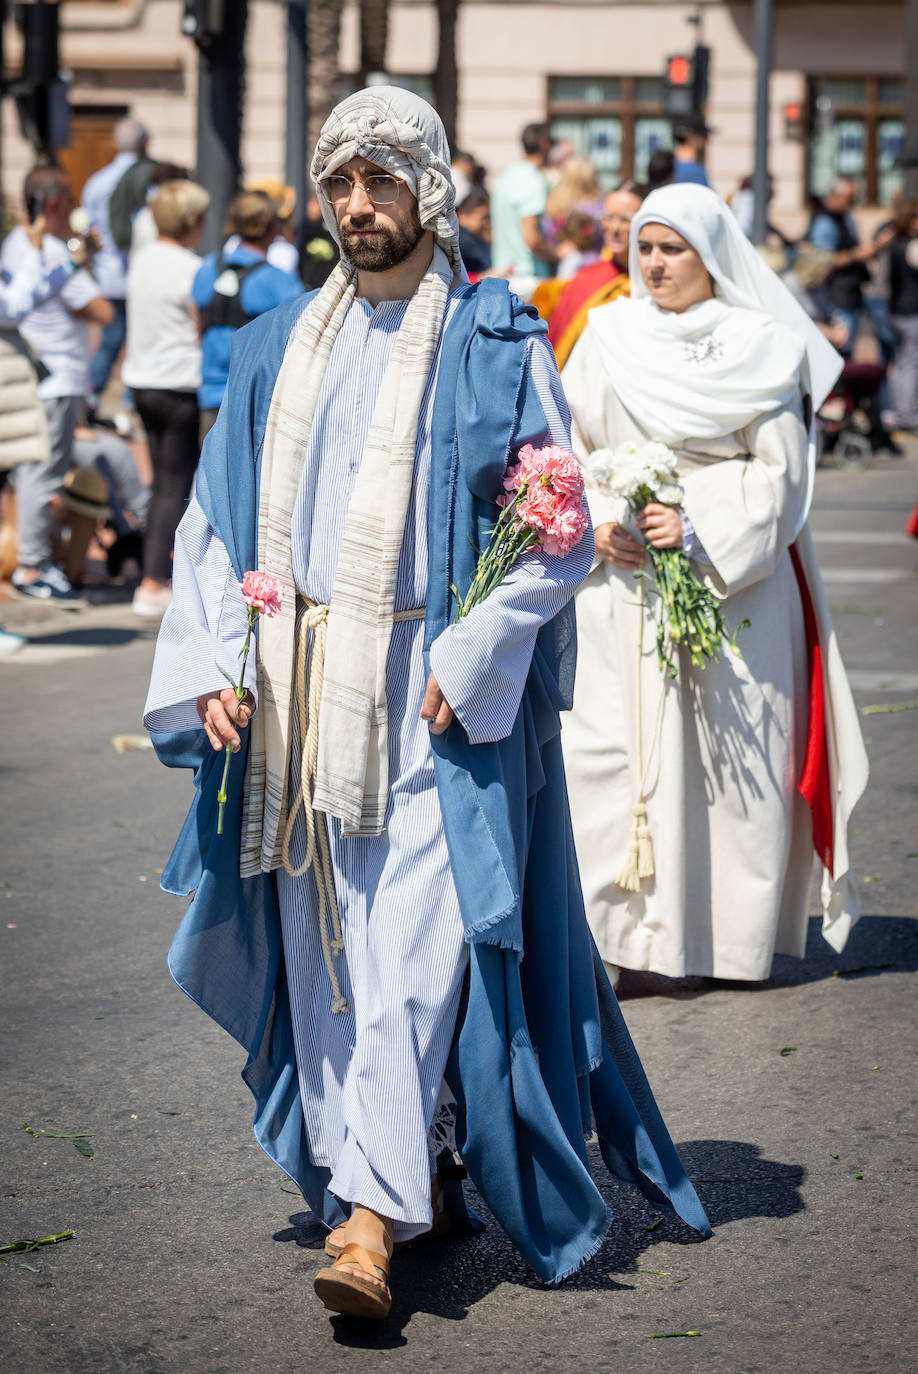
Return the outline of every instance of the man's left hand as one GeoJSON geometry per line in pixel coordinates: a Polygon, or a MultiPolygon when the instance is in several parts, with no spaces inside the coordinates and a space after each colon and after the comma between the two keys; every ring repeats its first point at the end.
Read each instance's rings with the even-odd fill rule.
{"type": "Polygon", "coordinates": [[[453,719],[453,711],[443,694],[432,672],[428,678],[424,700],[420,713],[421,719],[428,721],[431,733],[439,735],[447,730],[453,719]]]}

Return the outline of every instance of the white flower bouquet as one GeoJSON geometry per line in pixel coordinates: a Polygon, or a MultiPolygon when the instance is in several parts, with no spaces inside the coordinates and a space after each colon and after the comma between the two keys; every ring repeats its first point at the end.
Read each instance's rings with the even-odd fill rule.
{"type": "MultiPolygon", "coordinates": [[[[657,549],[647,543],[646,550],[652,569],[653,588],[659,599],[659,615],[657,621],[657,649],[660,668],[674,678],[678,672],[675,649],[682,644],[688,649],[693,667],[704,668],[707,661],[719,661],[721,641],[725,641],[733,652],[740,655],[735,633],[729,635],[718,600],[697,575],[690,560],[682,548],[657,549]]],[[[652,503],[678,507],[683,497],[675,454],[665,445],[654,440],[641,444],[629,441],[612,450],[595,450],[590,461],[590,470],[598,486],[609,494],[625,499],[634,515],[652,503]]],[[[745,628],[750,623],[744,620],[738,628],[745,628]]],[[[636,576],[649,577],[642,569],[636,576]]]]}

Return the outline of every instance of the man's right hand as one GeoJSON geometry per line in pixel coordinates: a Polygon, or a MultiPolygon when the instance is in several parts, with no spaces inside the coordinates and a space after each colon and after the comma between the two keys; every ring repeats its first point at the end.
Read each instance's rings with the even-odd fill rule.
{"type": "Polygon", "coordinates": [[[595,551],[601,558],[617,567],[633,570],[638,569],[642,566],[645,558],[644,546],[622,525],[616,522],[607,522],[597,527],[594,531],[595,551]]]}
{"type": "Polygon", "coordinates": [[[245,697],[239,701],[232,686],[221,690],[201,695],[196,699],[196,708],[208,738],[215,750],[221,750],[228,745],[234,753],[239,748],[240,740],[237,728],[246,728],[254,710],[254,696],[247,691],[245,697]]]}

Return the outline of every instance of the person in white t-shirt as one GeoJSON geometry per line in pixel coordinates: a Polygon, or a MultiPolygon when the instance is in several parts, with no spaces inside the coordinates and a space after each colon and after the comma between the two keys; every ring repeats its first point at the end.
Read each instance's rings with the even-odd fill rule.
{"type": "Polygon", "coordinates": [[[192,284],[202,259],[192,251],[201,238],[210,198],[207,192],[190,180],[164,182],[150,205],[160,236],[131,257],[127,286],[127,347],[121,376],[134,393],[134,401],[148,439],[153,474],[152,493],[144,540],[143,577],[132,602],[134,612],[143,616],[161,616],[171,600],[171,560],[174,535],[190,493],[199,455],[197,390],[201,381],[201,353],[197,315],[192,296],[192,284]]]}
{"type": "MultiPolygon", "coordinates": [[[[51,502],[72,462],[74,430],[89,384],[90,324],[107,325],[113,312],[88,269],[74,271],[58,292],[31,311],[20,321],[20,332],[48,372],[37,388],[48,422],[51,455],[49,461],[25,464],[15,470],[13,479],[17,494],[18,566],[11,578],[19,593],[40,599],[73,600],[71,583],[51,559],[50,524],[51,502]]],[[[41,241],[42,258],[48,271],[70,264],[69,219],[75,203],[67,173],[57,167],[34,168],[25,179],[24,193],[29,221],[44,217],[47,231],[41,241]]],[[[0,269],[13,277],[31,262],[34,250],[26,229],[19,225],[8,234],[0,252],[0,269]]]]}

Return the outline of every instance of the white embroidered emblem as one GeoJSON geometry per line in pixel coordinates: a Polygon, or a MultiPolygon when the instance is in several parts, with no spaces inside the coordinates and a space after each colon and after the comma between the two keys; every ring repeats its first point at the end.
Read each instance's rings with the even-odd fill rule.
{"type": "Polygon", "coordinates": [[[687,361],[701,365],[722,361],[724,354],[723,344],[712,334],[693,340],[688,340],[685,344],[685,356],[687,361]]]}

